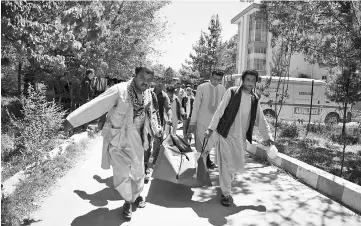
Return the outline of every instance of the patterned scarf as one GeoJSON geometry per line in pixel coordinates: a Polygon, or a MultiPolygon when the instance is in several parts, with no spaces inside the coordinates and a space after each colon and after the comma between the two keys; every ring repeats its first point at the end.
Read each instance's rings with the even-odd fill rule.
{"type": "Polygon", "coordinates": [[[142,93],[142,99],[140,102],[137,96],[134,79],[133,79],[128,83],[127,90],[128,94],[130,97],[131,101],[133,104],[133,119],[138,116],[139,116],[143,115],[144,111],[144,93],[142,93]]]}

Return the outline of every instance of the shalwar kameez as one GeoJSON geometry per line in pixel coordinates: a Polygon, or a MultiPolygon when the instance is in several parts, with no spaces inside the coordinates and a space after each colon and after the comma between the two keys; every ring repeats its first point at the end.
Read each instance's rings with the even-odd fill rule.
{"type": "Polygon", "coordinates": [[[147,90],[140,95],[136,95],[134,81],[133,79],[128,82],[124,82],[113,86],[96,98],[82,106],[70,114],[67,118],[71,125],[76,127],[93,120],[108,112],[106,121],[102,131],[103,143],[101,167],[104,169],[110,169],[111,164],[113,171],[113,179],[115,188],[127,202],[135,202],[142,192],[144,184],[144,151],[149,147],[147,136],[149,133],[152,137],[161,130],[160,126],[154,123],[157,119],[156,111],[153,108],[151,102],[146,109],[147,104],[145,99],[152,100],[152,98],[143,98],[152,94],[145,93],[151,90],[147,90]]]}
{"type": "Polygon", "coordinates": [[[216,138],[215,148],[216,154],[216,159],[219,169],[219,178],[221,191],[224,196],[229,196],[231,192],[231,184],[235,177],[236,173],[244,172],[245,160],[245,152],[247,144],[246,142],[247,138],[252,143],[251,137],[247,136],[250,132],[252,135],[252,129],[253,125],[258,126],[260,132],[265,140],[273,139],[269,131],[270,131],[269,126],[265,118],[260,105],[257,100],[256,108],[252,116],[251,112],[252,98],[255,98],[254,94],[247,93],[238,88],[236,92],[241,92],[240,101],[239,106],[231,106],[232,109],[237,107],[237,111],[233,122],[230,126],[228,134],[226,138],[217,132],[217,127],[222,116],[225,112],[225,110],[229,103],[231,98],[231,88],[226,91],[223,99],[215,113],[209,126],[209,129],[213,131],[216,138]],[[253,117],[253,124],[252,122],[253,117]]]}
{"type": "MultiPolygon", "coordinates": [[[[197,151],[201,151],[203,143],[204,134],[208,127],[217,108],[218,107],[225,92],[226,91],[223,85],[220,84],[214,87],[209,81],[198,86],[196,93],[195,100],[193,105],[193,109],[189,125],[195,125],[195,142],[197,151]]],[[[215,141],[213,136],[211,136],[205,149],[205,150],[209,150],[212,148],[215,141]]]]}

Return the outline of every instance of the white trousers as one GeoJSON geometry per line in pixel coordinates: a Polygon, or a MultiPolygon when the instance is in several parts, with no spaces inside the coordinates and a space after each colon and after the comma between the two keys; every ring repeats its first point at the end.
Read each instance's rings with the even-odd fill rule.
{"type": "Polygon", "coordinates": [[[142,142],[138,132],[134,129],[133,131],[129,131],[128,134],[127,140],[121,149],[110,144],[109,147],[110,159],[113,171],[113,180],[115,188],[126,201],[130,202],[134,202],[139,195],[142,191],[144,186],[144,147],[142,146],[142,142]],[[131,157],[126,153],[133,152],[136,157],[131,157]]]}
{"type": "Polygon", "coordinates": [[[219,181],[221,190],[223,195],[227,196],[231,194],[231,185],[235,177],[236,173],[240,173],[244,172],[245,160],[245,148],[243,144],[245,144],[245,140],[238,136],[234,136],[230,134],[225,138],[216,133],[217,140],[215,145],[216,155],[216,161],[218,165],[219,169],[219,181]]]}
{"type": "MultiPolygon", "coordinates": [[[[198,123],[196,123],[195,134],[195,142],[196,150],[201,153],[204,140],[204,134],[208,128],[204,127],[202,124],[198,123]]],[[[215,133],[215,131],[210,137],[206,146],[205,150],[210,150],[212,149],[214,145],[216,140],[215,133]]]]}

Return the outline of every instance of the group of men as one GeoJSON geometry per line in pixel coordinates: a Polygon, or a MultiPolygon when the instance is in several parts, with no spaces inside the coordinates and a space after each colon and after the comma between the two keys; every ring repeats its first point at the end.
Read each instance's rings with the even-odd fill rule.
{"type": "Polygon", "coordinates": [[[244,171],[246,139],[252,142],[252,132],[254,125],[258,126],[261,133],[268,143],[272,143],[272,137],[269,132],[269,128],[259,104],[259,98],[254,92],[258,76],[257,71],[245,71],[242,76],[242,87],[233,87],[227,90],[220,84],[224,75],[222,71],[218,70],[213,71],[209,81],[198,86],[195,98],[192,94],[191,88],[186,90],[186,95],[179,100],[174,87],[168,87],[165,93],[163,81],[157,81],[153,90],[149,88],[154,76],[154,71],[146,67],[137,67],[135,71],[135,75],[130,81],[117,84],[109,88],[96,98],[83,105],[69,115],[65,127],[65,133],[69,128],[80,126],[107,113],[102,132],[103,140],[102,169],[113,169],[113,180],[115,188],[125,200],[122,213],[125,218],[130,219],[132,215],[132,207],[145,208],[145,200],[140,194],[144,187],[147,163],[153,149],[153,165],[157,160],[161,143],[165,135],[170,132],[175,133],[177,129],[178,121],[183,119],[183,135],[186,140],[192,132],[195,136],[196,149],[200,152],[204,141],[208,138],[208,143],[204,150],[207,156],[207,167],[212,168],[216,167],[209,157],[209,152],[215,146],[216,158],[220,173],[219,177],[222,193],[221,204],[228,207],[231,203],[230,194],[232,182],[236,173],[244,171]]]}

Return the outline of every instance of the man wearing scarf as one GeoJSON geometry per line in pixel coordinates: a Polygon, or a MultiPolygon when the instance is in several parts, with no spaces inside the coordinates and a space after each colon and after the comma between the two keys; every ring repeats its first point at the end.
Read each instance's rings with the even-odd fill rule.
{"type": "Polygon", "coordinates": [[[144,151],[147,150],[149,144],[147,137],[149,133],[152,137],[160,133],[161,128],[158,124],[157,116],[152,103],[152,96],[148,88],[153,78],[155,72],[145,67],[139,67],[135,69],[135,77],[129,81],[120,83],[111,87],[99,96],[71,113],[67,118],[68,122],[65,127],[65,133],[71,126],[76,127],[93,120],[108,112],[106,120],[102,132],[103,140],[102,169],[110,169],[110,164],[113,169],[113,180],[115,188],[125,200],[123,207],[123,216],[130,219],[132,215],[132,205],[141,208],[145,207],[145,202],[141,195],[144,185],[144,151]]]}
{"type": "Polygon", "coordinates": [[[212,119],[205,136],[207,139],[215,131],[216,142],[215,146],[216,154],[216,160],[219,167],[219,176],[220,186],[222,193],[221,200],[221,204],[225,206],[230,206],[231,202],[230,194],[231,192],[231,184],[235,177],[235,173],[240,173],[244,171],[245,160],[246,140],[252,143],[253,126],[257,125],[260,133],[266,141],[266,146],[274,142],[267,122],[260,107],[259,98],[254,92],[258,78],[258,72],[254,70],[247,70],[242,75],[242,86],[229,88],[226,92],[212,119]]]}
{"type": "MultiPolygon", "coordinates": [[[[204,134],[208,127],[215,112],[221,101],[222,97],[226,90],[223,85],[220,84],[222,81],[224,73],[220,70],[214,70],[211,76],[210,81],[202,84],[197,87],[196,94],[188,130],[188,133],[194,133],[195,137],[195,143],[197,151],[201,153],[202,146],[203,144],[204,134]]],[[[212,135],[205,149],[209,151],[211,150],[214,144],[214,140],[212,135]]],[[[211,160],[208,154],[206,162],[208,168],[215,168],[216,166],[211,160]]]]}

